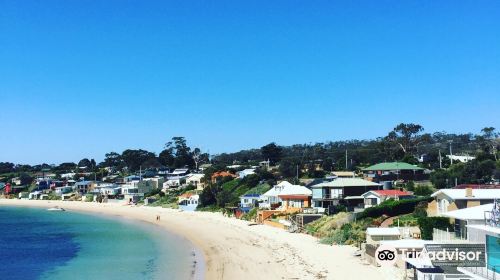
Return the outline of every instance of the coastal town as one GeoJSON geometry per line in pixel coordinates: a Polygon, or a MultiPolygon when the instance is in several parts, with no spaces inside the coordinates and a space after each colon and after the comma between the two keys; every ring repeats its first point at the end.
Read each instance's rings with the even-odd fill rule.
{"type": "MultiPolygon", "coordinates": [[[[486,128],[476,136],[468,136],[467,145],[460,141],[464,136],[423,134],[420,126],[412,124],[400,124],[382,140],[354,145],[346,142],[333,149],[326,144],[296,147],[282,147],[272,143],[259,149],[212,157],[196,148],[190,149],[183,137],[174,137],[159,155],[141,150],[129,150],[122,153],[109,153],[101,164],[85,158],[78,163],[66,163],[59,165],[28,166],[0,163],[0,194],[4,199],[30,201],[69,201],[100,205],[113,205],[130,208],[168,208],[183,212],[216,212],[230,219],[244,220],[250,226],[274,227],[284,233],[315,237],[318,244],[333,246],[349,246],[353,248],[352,257],[361,264],[378,269],[386,268],[380,260],[380,248],[391,248],[399,257],[389,266],[399,272],[393,279],[500,279],[500,168],[498,149],[500,142],[494,128],[486,128]],[[458,251],[477,249],[484,255],[475,262],[457,261],[445,261],[406,255],[407,252],[435,252],[448,249],[458,251]],[[392,143],[393,147],[370,148],[385,142],[392,143]],[[303,153],[299,160],[293,157],[294,148],[303,153]],[[375,154],[384,159],[374,163],[375,154]],[[452,140],[440,141],[447,137],[452,140]]],[[[333,278],[333,274],[325,273],[317,278],[333,278]]]]}

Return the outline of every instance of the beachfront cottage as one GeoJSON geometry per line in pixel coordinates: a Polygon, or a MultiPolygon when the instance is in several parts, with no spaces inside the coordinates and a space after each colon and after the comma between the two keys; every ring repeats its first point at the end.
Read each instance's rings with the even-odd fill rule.
{"type": "Polygon", "coordinates": [[[481,266],[471,267],[466,263],[457,267],[457,270],[473,277],[472,279],[500,279],[500,208],[500,201],[496,200],[489,210],[486,206],[487,211],[483,213],[483,221],[478,224],[471,224],[467,226],[467,240],[469,244],[477,244],[486,250],[484,255],[486,258],[481,266]]]}
{"type": "Polygon", "coordinates": [[[454,234],[456,238],[461,239],[467,239],[468,234],[467,231],[467,227],[473,225],[484,225],[484,219],[493,208],[495,204],[491,203],[478,206],[456,210],[447,212],[442,214],[441,216],[448,217],[453,221],[454,227],[454,234]]]}
{"type": "Polygon", "coordinates": [[[179,208],[184,211],[195,211],[198,205],[199,201],[199,195],[192,193],[185,193],[180,196],[179,195],[178,202],[179,208]]]}
{"type": "Polygon", "coordinates": [[[186,184],[195,186],[197,190],[202,190],[205,188],[205,184],[202,182],[205,175],[203,174],[190,174],[186,179],[186,184]]]}
{"type": "Polygon", "coordinates": [[[257,206],[260,199],[261,194],[246,194],[242,196],[240,196],[240,207],[244,212],[248,212],[251,209],[257,206]]]}
{"type": "Polygon", "coordinates": [[[366,231],[366,243],[369,244],[378,244],[383,240],[399,240],[401,236],[401,234],[398,228],[393,227],[383,228],[369,227],[366,231]]]}
{"type": "Polygon", "coordinates": [[[450,211],[473,207],[486,204],[493,203],[494,199],[500,198],[500,189],[477,189],[467,188],[465,189],[442,189],[435,192],[430,196],[435,199],[428,204],[427,212],[429,216],[439,216],[450,211]]]}
{"type": "Polygon", "coordinates": [[[386,163],[382,163],[376,164],[362,170],[364,174],[365,179],[376,182],[394,181],[398,180],[411,181],[417,181],[428,180],[429,176],[423,168],[403,162],[388,162],[386,163]]]}
{"type": "Polygon", "coordinates": [[[77,192],[81,194],[85,194],[90,191],[92,190],[93,186],[93,182],[91,181],[79,181],[81,182],[76,182],[74,187],[77,192]]]}
{"type": "Polygon", "coordinates": [[[292,185],[285,188],[280,192],[278,196],[282,202],[281,209],[298,209],[309,208],[311,207],[311,203],[312,191],[304,186],[296,185],[292,185]]]}
{"type": "Polygon", "coordinates": [[[325,182],[312,186],[312,197],[313,207],[316,208],[320,212],[334,213],[335,212],[334,208],[338,205],[343,204],[343,205],[353,207],[363,203],[364,197],[361,195],[371,190],[377,190],[382,189],[382,185],[380,184],[358,178],[339,178],[329,182],[325,182]]]}
{"type": "Polygon", "coordinates": [[[397,190],[372,190],[374,191],[369,191],[363,194],[362,195],[364,199],[364,207],[367,208],[378,205],[388,199],[398,200],[414,198],[413,193],[405,191],[397,190]]]}
{"type": "Polygon", "coordinates": [[[292,184],[286,181],[281,181],[278,185],[274,186],[260,197],[262,201],[259,205],[260,208],[272,209],[276,208],[280,206],[281,200],[278,195],[286,188],[293,186],[292,184]]]}

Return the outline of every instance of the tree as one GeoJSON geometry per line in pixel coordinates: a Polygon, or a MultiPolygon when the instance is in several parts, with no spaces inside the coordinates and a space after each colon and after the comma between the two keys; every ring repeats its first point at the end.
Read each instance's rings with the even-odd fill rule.
{"type": "Polygon", "coordinates": [[[121,156],[128,169],[132,171],[136,171],[140,169],[141,165],[145,162],[156,157],[154,153],[146,151],[141,149],[137,150],[128,149],[123,152],[121,156]]]}
{"type": "Polygon", "coordinates": [[[0,174],[4,173],[8,173],[16,171],[15,170],[14,167],[16,166],[12,163],[8,162],[0,162],[0,174]]]}
{"type": "Polygon", "coordinates": [[[21,185],[30,185],[33,181],[33,176],[32,178],[29,174],[25,173],[21,173],[19,177],[21,185]]]}
{"type": "Polygon", "coordinates": [[[63,172],[67,172],[75,170],[77,168],[77,164],[76,164],[72,162],[65,162],[67,163],[62,163],[54,169],[57,171],[63,172]]]}
{"type": "Polygon", "coordinates": [[[158,157],[159,158],[159,162],[163,165],[169,167],[173,166],[175,161],[175,156],[173,155],[172,148],[169,148],[165,149],[161,152],[160,153],[158,157]]]}
{"type": "Polygon", "coordinates": [[[486,127],[481,130],[483,134],[481,139],[480,139],[484,146],[486,152],[489,152],[494,155],[495,159],[496,162],[497,158],[497,148],[498,144],[496,141],[500,134],[496,132],[494,127],[486,127]]]}
{"type": "Polygon", "coordinates": [[[105,153],[105,158],[102,164],[103,167],[107,167],[118,168],[123,167],[124,162],[123,161],[121,155],[115,152],[105,153]]]}
{"type": "Polygon", "coordinates": [[[273,142],[269,144],[262,147],[261,148],[261,152],[262,156],[265,160],[269,160],[271,165],[273,165],[280,161],[282,156],[282,148],[278,146],[273,142]]]}
{"type": "Polygon", "coordinates": [[[167,142],[165,146],[165,150],[171,151],[171,154],[175,156],[173,164],[175,168],[183,167],[187,166],[187,167],[191,168],[195,167],[195,162],[192,155],[190,146],[189,148],[184,137],[173,137],[171,142],[167,142]]]}
{"type": "Polygon", "coordinates": [[[86,158],[85,158],[81,160],[80,160],[78,164],[78,167],[81,167],[90,168],[92,165],[90,160],[86,158]]]}
{"type": "Polygon", "coordinates": [[[425,129],[420,125],[411,123],[407,124],[401,123],[394,128],[388,135],[386,139],[393,143],[397,144],[404,153],[404,154],[411,153],[415,150],[417,144],[427,138],[427,137],[421,140],[417,135],[425,129]]]}

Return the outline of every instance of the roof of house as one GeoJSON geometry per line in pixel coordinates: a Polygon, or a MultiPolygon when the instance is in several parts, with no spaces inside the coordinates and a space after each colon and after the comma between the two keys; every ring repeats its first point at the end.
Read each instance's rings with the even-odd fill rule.
{"type": "Polygon", "coordinates": [[[245,194],[240,197],[241,198],[259,198],[260,196],[260,194],[245,194]]]}
{"type": "Polygon", "coordinates": [[[206,175],[202,174],[192,174],[188,175],[188,176],[187,180],[193,180],[191,179],[197,180],[201,179],[206,175]]]}
{"type": "Polygon", "coordinates": [[[292,185],[283,189],[279,194],[279,196],[301,195],[305,195],[308,196],[312,195],[312,191],[309,189],[303,186],[297,185],[292,185]]]}
{"type": "Polygon", "coordinates": [[[283,187],[292,186],[292,184],[287,181],[283,181],[281,182],[276,186],[283,187]]]}
{"type": "Polygon", "coordinates": [[[263,196],[270,196],[289,195],[312,195],[312,191],[309,189],[303,186],[297,185],[293,185],[286,181],[284,181],[279,184],[273,187],[265,193],[264,192],[263,196]]]}
{"type": "Polygon", "coordinates": [[[363,171],[383,171],[402,170],[424,170],[423,168],[403,162],[387,162],[385,163],[379,163],[363,169],[363,171]]]}
{"type": "Polygon", "coordinates": [[[235,175],[229,172],[225,171],[221,171],[213,173],[212,178],[221,177],[228,177],[228,176],[232,177],[236,177],[235,175]]]}
{"type": "Polygon", "coordinates": [[[380,196],[388,196],[393,197],[398,196],[396,197],[403,196],[410,196],[413,194],[410,192],[398,190],[394,190],[394,189],[392,190],[375,190],[367,192],[368,193],[375,193],[380,196]]]}
{"type": "Polygon", "coordinates": [[[454,187],[452,188],[455,189],[464,189],[468,188],[477,189],[493,189],[500,188],[500,184],[461,184],[454,187]]]}
{"type": "Polygon", "coordinates": [[[382,245],[389,245],[393,247],[398,249],[403,248],[423,248],[425,244],[434,243],[434,241],[431,241],[419,239],[402,239],[398,240],[381,240],[380,243],[382,245]]]}
{"type": "Polygon", "coordinates": [[[467,189],[441,189],[432,194],[431,197],[435,197],[440,194],[444,194],[454,200],[469,200],[474,199],[472,200],[483,199],[491,199],[500,198],[500,189],[472,189],[472,196],[466,196],[467,189]]]}
{"type": "Polygon", "coordinates": [[[352,171],[333,171],[332,174],[339,177],[354,177],[355,175],[356,174],[352,171]]]}
{"type": "Polygon", "coordinates": [[[368,227],[366,231],[367,235],[376,236],[399,236],[400,234],[400,232],[398,228],[392,227],[384,228],[368,227]]]}
{"type": "Polygon", "coordinates": [[[485,212],[487,211],[491,211],[493,208],[494,203],[489,203],[491,204],[486,204],[478,206],[451,211],[441,214],[443,216],[461,220],[483,220],[485,217],[485,212]]]}
{"type": "Polygon", "coordinates": [[[381,186],[380,184],[358,178],[339,178],[330,182],[326,182],[322,183],[312,186],[312,188],[331,187],[347,187],[368,186],[381,186]]]}

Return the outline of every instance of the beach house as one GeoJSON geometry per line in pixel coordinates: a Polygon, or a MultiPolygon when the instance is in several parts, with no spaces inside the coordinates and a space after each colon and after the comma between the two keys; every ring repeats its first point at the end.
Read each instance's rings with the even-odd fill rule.
{"type": "Polygon", "coordinates": [[[186,179],[186,184],[195,186],[197,190],[203,190],[205,186],[205,183],[203,183],[204,174],[190,174],[186,179]]]}
{"type": "Polygon", "coordinates": [[[487,212],[491,211],[494,207],[494,203],[491,203],[473,207],[450,211],[441,214],[441,216],[450,218],[454,225],[454,234],[456,238],[462,239],[466,239],[468,235],[467,227],[473,225],[484,225],[484,220],[487,212]]]}
{"type": "Polygon", "coordinates": [[[364,199],[364,207],[367,208],[378,205],[388,199],[398,200],[414,198],[413,193],[405,191],[392,189],[394,190],[375,190],[369,191],[363,194],[362,195],[364,199]]]}
{"type": "Polygon", "coordinates": [[[178,197],[178,204],[180,209],[184,211],[195,211],[198,205],[199,201],[199,195],[194,193],[184,193],[178,197]]]}
{"type": "Polygon", "coordinates": [[[246,194],[242,196],[240,196],[240,209],[245,212],[247,212],[251,209],[258,206],[261,194],[246,194]]]}
{"type": "Polygon", "coordinates": [[[383,240],[399,240],[401,236],[401,234],[398,228],[392,227],[385,228],[369,227],[366,231],[366,243],[369,244],[378,244],[383,240]]]}
{"type": "Polygon", "coordinates": [[[312,186],[312,197],[313,207],[317,209],[321,212],[333,213],[336,206],[341,204],[347,206],[358,206],[359,204],[363,204],[364,198],[362,195],[371,190],[377,190],[382,189],[382,185],[377,183],[357,178],[339,178],[329,182],[325,182],[312,186]]]}
{"type": "Polygon", "coordinates": [[[294,209],[301,210],[304,208],[311,208],[311,203],[312,191],[304,186],[296,185],[292,185],[283,189],[278,195],[278,197],[282,202],[281,208],[286,209],[294,209]]]}
{"type": "MultiPolygon", "coordinates": [[[[457,270],[476,279],[484,279],[491,280],[500,279],[500,201],[496,199],[491,208],[485,207],[488,210],[483,212],[483,219],[482,223],[467,225],[467,241],[471,244],[480,244],[485,250],[484,255],[486,256],[482,265],[480,266],[476,265],[472,267],[464,262],[462,266],[458,266],[457,270]]],[[[482,211],[482,208],[476,208],[478,213],[482,211]]]]}
{"type": "Polygon", "coordinates": [[[292,184],[287,181],[283,181],[278,184],[274,186],[266,192],[260,196],[262,201],[259,205],[260,208],[272,209],[276,208],[280,206],[281,200],[278,195],[286,188],[288,188],[292,186],[292,184]]]}
{"type": "Polygon", "coordinates": [[[477,189],[468,188],[464,189],[442,189],[437,191],[430,196],[434,199],[428,205],[427,212],[429,216],[439,216],[446,212],[461,209],[468,208],[485,204],[493,203],[494,199],[500,198],[500,189],[477,189]]]}
{"type": "Polygon", "coordinates": [[[76,191],[80,194],[85,194],[90,191],[93,187],[93,182],[91,181],[78,181],[80,182],[76,182],[74,186],[75,190],[76,191]]]}

